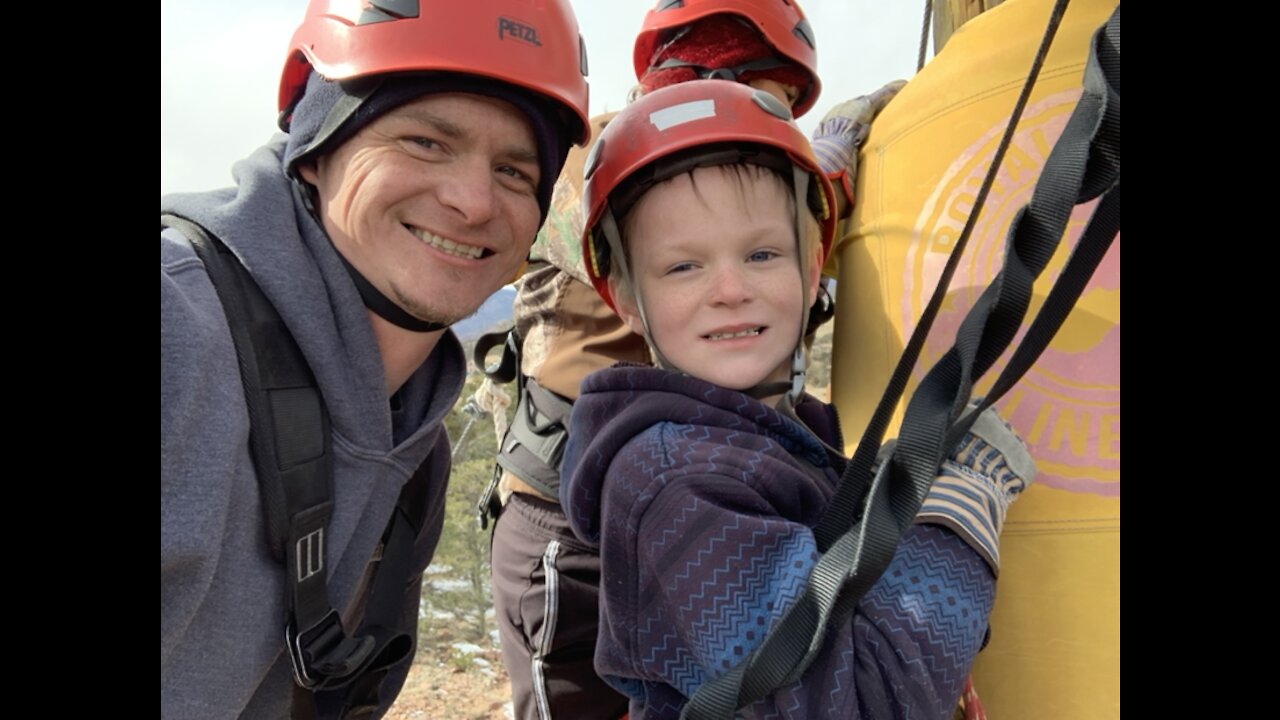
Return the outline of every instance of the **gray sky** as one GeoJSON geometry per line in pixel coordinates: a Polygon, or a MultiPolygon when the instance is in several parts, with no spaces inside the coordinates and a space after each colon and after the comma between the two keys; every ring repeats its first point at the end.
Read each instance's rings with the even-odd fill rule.
{"type": "MultiPolygon", "coordinates": [[[[276,100],[279,78],[291,33],[305,13],[305,0],[224,0],[214,3],[192,0],[162,0],[161,67],[161,192],[206,190],[230,184],[230,165],[263,143],[275,130],[276,100]]],[[[923,2],[916,0],[802,0],[802,5],[816,33],[822,93],[815,108],[799,122],[810,133],[827,110],[844,99],[870,92],[888,81],[914,74],[923,2]]],[[[635,35],[654,0],[574,0],[575,11],[587,46],[590,70],[591,114],[621,108],[635,79],[630,57],[635,35]]]]}

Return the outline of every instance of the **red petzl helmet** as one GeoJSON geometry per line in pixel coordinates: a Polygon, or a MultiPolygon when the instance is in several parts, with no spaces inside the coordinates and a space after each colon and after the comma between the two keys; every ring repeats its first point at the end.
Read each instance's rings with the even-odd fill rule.
{"type": "Polygon", "coordinates": [[[800,8],[793,0],[658,0],[657,5],[646,14],[643,25],[634,45],[633,61],[637,79],[641,78],[649,68],[657,49],[670,32],[706,17],[719,14],[737,15],[749,22],[782,57],[801,66],[809,75],[810,85],[796,102],[792,111],[795,117],[800,117],[814,105],[822,88],[818,77],[815,37],[811,27],[800,8]]]}
{"type": "Polygon", "coordinates": [[[279,95],[280,113],[289,113],[303,92],[311,68],[328,80],[348,80],[362,77],[401,72],[450,72],[491,78],[526,89],[558,103],[578,123],[573,134],[575,142],[582,145],[589,138],[587,68],[585,49],[569,0],[468,0],[426,3],[421,0],[312,0],[302,23],[294,33],[281,80],[279,95]]]}
{"type": "Polygon", "coordinates": [[[611,254],[621,252],[617,226],[639,197],[657,183],[698,167],[745,163],[766,166],[791,179],[796,192],[796,206],[814,214],[820,224],[821,263],[829,252],[836,228],[834,191],[819,165],[803,132],[796,126],[786,105],[769,93],[745,85],[717,80],[696,80],[663,88],[644,96],[618,114],[605,128],[584,164],[583,210],[586,219],[582,241],[584,264],[595,289],[609,306],[617,310],[607,284],[611,254]]]}

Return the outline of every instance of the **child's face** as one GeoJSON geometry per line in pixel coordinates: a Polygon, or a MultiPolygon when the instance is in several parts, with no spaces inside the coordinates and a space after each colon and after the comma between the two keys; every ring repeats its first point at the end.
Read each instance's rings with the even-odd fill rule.
{"type": "MultiPolygon", "coordinates": [[[[627,239],[633,280],[645,309],[652,340],[665,358],[679,370],[726,388],[745,390],[766,381],[789,380],[791,360],[799,340],[802,317],[815,299],[819,268],[814,261],[806,271],[807,285],[802,286],[793,214],[789,208],[787,187],[771,172],[752,167],[739,174],[722,167],[711,167],[665,181],[646,193],[634,208],[627,239]]],[[[629,296],[618,297],[618,311],[636,333],[643,333],[644,327],[629,296]]]]}

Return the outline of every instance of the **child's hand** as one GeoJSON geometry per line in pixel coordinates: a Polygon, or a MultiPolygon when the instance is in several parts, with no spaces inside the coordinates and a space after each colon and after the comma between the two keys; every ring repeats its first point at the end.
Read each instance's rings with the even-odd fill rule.
{"type": "MultiPolygon", "coordinates": [[[[1031,485],[1036,475],[1035,464],[1023,441],[1012,428],[999,416],[994,407],[985,410],[976,420],[965,437],[953,450],[947,462],[970,470],[990,479],[998,485],[1007,505],[1011,504],[1025,488],[1031,485]]],[[[976,399],[970,406],[976,405],[976,399]]]]}
{"type": "Polygon", "coordinates": [[[985,558],[996,575],[999,567],[999,537],[1009,506],[1034,479],[1036,472],[1034,461],[1020,438],[998,415],[993,408],[988,408],[978,418],[969,431],[944,462],[916,518],[916,522],[931,522],[949,527],[985,558]]]}

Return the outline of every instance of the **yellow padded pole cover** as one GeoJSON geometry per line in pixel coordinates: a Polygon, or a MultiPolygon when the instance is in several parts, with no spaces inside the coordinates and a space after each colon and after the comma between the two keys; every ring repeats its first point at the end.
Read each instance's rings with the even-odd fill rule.
{"type": "MultiPolygon", "coordinates": [[[[1071,720],[1120,717],[1120,244],[1118,238],[1061,332],[1027,376],[998,405],[1027,441],[1040,466],[1037,482],[1011,510],[1002,539],[1003,562],[989,645],[979,656],[974,669],[976,688],[992,718],[1071,720]]],[[[847,440],[856,443],[961,231],[1042,36],[1052,3],[1047,0],[1009,0],[965,24],[877,118],[864,148],[857,186],[858,203],[827,269],[838,277],[831,397],[840,410],[847,440]]],[[[1079,97],[1089,38],[1116,7],[1116,0],[1073,0],[915,373],[912,386],[951,344],[961,319],[1000,267],[1007,230],[1014,213],[1028,200],[1039,171],[1079,97]]],[[[1062,247],[1037,285],[1029,317],[1039,309],[1093,205],[1075,210],[1062,247]]],[[[976,388],[979,395],[1003,368],[1003,359],[976,388]]]]}

